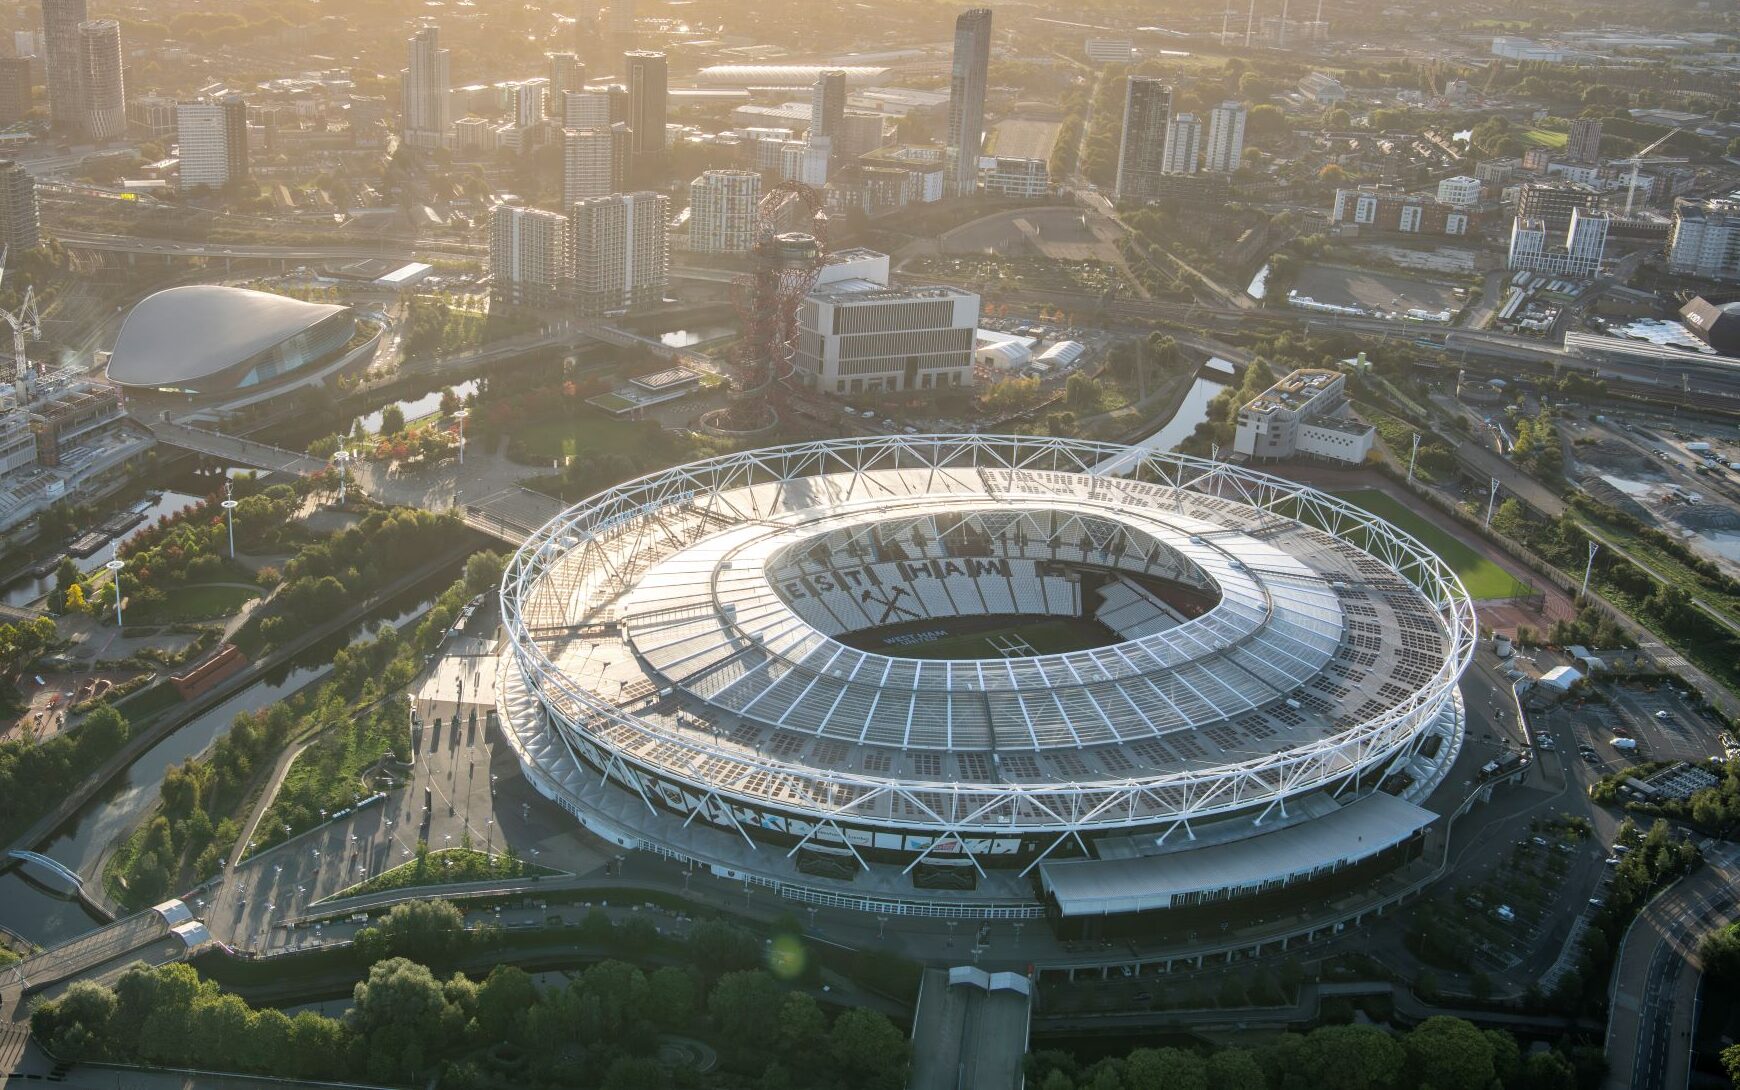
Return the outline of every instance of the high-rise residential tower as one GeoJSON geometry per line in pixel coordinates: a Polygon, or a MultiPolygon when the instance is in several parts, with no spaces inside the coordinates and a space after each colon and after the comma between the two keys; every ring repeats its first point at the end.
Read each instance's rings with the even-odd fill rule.
{"type": "Polygon", "coordinates": [[[710,170],[695,178],[690,184],[689,249],[697,253],[743,254],[748,252],[755,244],[759,218],[758,212],[761,193],[761,178],[758,172],[738,170],[710,170]]]}
{"type": "Polygon", "coordinates": [[[838,140],[843,130],[846,105],[846,72],[839,70],[828,70],[821,73],[812,90],[810,128],[810,136],[826,136],[838,140]]]}
{"type": "Polygon", "coordinates": [[[1159,194],[1166,158],[1166,136],[1171,117],[1171,88],[1159,79],[1151,77],[1129,77],[1127,86],[1117,172],[1114,187],[1115,197],[1120,200],[1150,200],[1159,194]]]}
{"type": "Polygon", "coordinates": [[[546,105],[548,116],[560,120],[564,110],[564,96],[566,92],[583,90],[585,80],[585,67],[574,52],[553,52],[548,55],[549,67],[546,105]]]}
{"type": "Polygon", "coordinates": [[[248,140],[245,103],[240,96],[226,96],[222,101],[180,103],[177,107],[177,135],[179,150],[180,184],[184,190],[204,186],[220,188],[245,177],[248,172],[248,140]]]}
{"type": "Polygon", "coordinates": [[[78,29],[82,80],[80,99],[84,113],[83,131],[91,140],[106,141],[125,134],[127,121],[120,22],[110,18],[82,22],[78,29]]]}
{"type": "Polygon", "coordinates": [[[652,51],[631,51],[624,54],[629,103],[628,123],[633,134],[632,151],[637,160],[659,156],[666,150],[667,88],[667,61],[665,53],[652,51]]]}
{"type": "Polygon", "coordinates": [[[609,0],[608,17],[605,24],[608,37],[607,45],[615,54],[620,55],[637,49],[636,13],[634,0],[609,0]]]}
{"type": "Polygon", "coordinates": [[[1213,173],[1233,173],[1241,167],[1247,111],[1243,103],[1236,100],[1228,100],[1210,110],[1204,154],[1203,170],[1213,173]]]}
{"type": "Polygon", "coordinates": [[[612,94],[607,90],[569,90],[562,93],[561,100],[562,112],[558,119],[564,128],[581,128],[608,127],[616,119],[612,119],[612,94]]]}
{"type": "Polygon", "coordinates": [[[585,200],[573,206],[569,219],[569,277],[580,314],[591,316],[662,300],[668,281],[669,253],[667,228],[668,199],[661,194],[646,191],[585,200]]]}
{"type": "Polygon", "coordinates": [[[1199,118],[1191,113],[1181,113],[1172,118],[1167,127],[1162,167],[1164,173],[1173,175],[1197,173],[1198,163],[1203,127],[1199,118]]]}
{"type": "Polygon", "coordinates": [[[451,133],[450,68],[449,51],[439,46],[439,30],[434,25],[424,25],[407,41],[408,64],[401,74],[403,101],[402,139],[413,147],[432,149],[447,146],[451,133]]]}
{"type": "Polygon", "coordinates": [[[35,248],[40,244],[39,214],[33,176],[24,166],[11,160],[0,160],[0,245],[13,257],[35,248]]]}
{"type": "Polygon", "coordinates": [[[30,112],[32,100],[32,59],[25,56],[0,58],[0,124],[11,124],[23,119],[30,112]]]}
{"type": "Polygon", "coordinates": [[[87,0],[43,0],[44,56],[47,95],[53,124],[57,127],[74,132],[82,132],[85,121],[82,94],[84,81],[78,27],[88,19],[87,0]]]}
{"type": "Polygon", "coordinates": [[[983,144],[985,103],[992,29],[992,11],[988,8],[975,8],[962,13],[956,20],[945,150],[945,193],[950,196],[970,196],[977,190],[978,162],[983,144]]]}
{"type": "Polygon", "coordinates": [[[518,305],[550,306],[560,301],[567,276],[566,250],[568,221],[562,214],[542,210],[500,205],[492,213],[490,244],[491,299],[502,303],[518,305]]]}
{"type": "Polygon", "coordinates": [[[1602,136],[1602,123],[1600,119],[1592,118],[1580,118],[1571,121],[1565,150],[1566,158],[1572,162],[1582,164],[1594,164],[1599,161],[1602,136]]]}
{"type": "Polygon", "coordinates": [[[578,202],[621,192],[625,188],[629,155],[630,134],[626,124],[618,123],[613,126],[601,126],[578,129],[565,129],[562,134],[563,158],[563,210],[571,209],[578,202]]]}

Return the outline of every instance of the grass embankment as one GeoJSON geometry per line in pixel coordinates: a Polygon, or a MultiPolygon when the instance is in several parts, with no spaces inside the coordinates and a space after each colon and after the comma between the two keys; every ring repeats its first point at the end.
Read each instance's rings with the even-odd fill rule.
{"type": "Polygon", "coordinates": [[[509,849],[505,854],[496,855],[465,847],[431,851],[420,842],[416,858],[332,895],[327,901],[399,890],[454,883],[469,883],[556,876],[562,872],[523,861],[509,849]]]}
{"type": "Polygon", "coordinates": [[[1504,599],[1528,594],[1530,588],[1454,534],[1387,493],[1376,489],[1361,489],[1338,493],[1338,497],[1384,519],[1415,538],[1445,561],[1462,580],[1470,595],[1477,600],[1504,599]]]}

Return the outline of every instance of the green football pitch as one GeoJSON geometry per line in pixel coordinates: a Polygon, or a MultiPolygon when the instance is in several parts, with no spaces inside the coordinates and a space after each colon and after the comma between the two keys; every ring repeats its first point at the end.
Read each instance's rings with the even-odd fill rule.
{"type": "Polygon", "coordinates": [[[1337,497],[1380,517],[1412,536],[1446,562],[1461,578],[1471,597],[1477,600],[1503,599],[1522,596],[1531,593],[1531,588],[1446,529],[1433,522],[1388,493],[1375,489],[1361,489],[1336,493],[1337,497]]]}
{"type": "MultiPolygon", "coordinates": [[[[1061,617],[1028,620],[915,642],[889,643],[886,638],[889,630],[855,633],[845,640],[858,648],[896,657],[923,659],[971,659],[1053,654],[1105,645],[1116,641],[1116,637],[1097,622],[1061,617]]],[[[953,618],[928,620],[899,627],[919,632],[948,627],[953,618]]]]}

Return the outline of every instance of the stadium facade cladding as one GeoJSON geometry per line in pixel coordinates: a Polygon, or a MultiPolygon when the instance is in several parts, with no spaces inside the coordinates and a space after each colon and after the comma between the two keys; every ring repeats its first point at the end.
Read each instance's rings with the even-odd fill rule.
{"type": "Polygon", "coordinates": [[[682,466],[607,491],[565,512],[529,539],[505,572],[501,602],[509,639],[498,662],[501,724],[531,783],[600,836],[810,902],[894,915],[1150,919],[1385,873],[1414,856],[1436,815],[1420,804],[1445,777],[1463,739],[1459,683],[1477,632],[1470,600],[1452,570],[1412,538],[1362,510],[1301,485],[1220,463],[1108,444],[1003,436],[875,436],[770,448],[682,466]],[[919,658],[912,636],[982,628],[1012,622],[979,659],[919,658]],[[1024,621],[1104,630],[1104,639],[1041,655],[1019,635],[1024,621]]]}

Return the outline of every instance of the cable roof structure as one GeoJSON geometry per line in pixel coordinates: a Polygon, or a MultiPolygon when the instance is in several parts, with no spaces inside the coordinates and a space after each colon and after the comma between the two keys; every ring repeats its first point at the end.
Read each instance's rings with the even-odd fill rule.
{"type": "MultiPolygon", "coordinates": [[[[754,877],[801,899],[852,895],[800,870],[815,852],[840,861],[833,884],[889,898],[920,869],[947,864],[972,871],[974,891],[961,902],[1034,900],[1026,877],[1046,861],[1102,861],[1256,836],[1354,805],[1402,769],[1418,796],[1439,780],[1461,737],[1457,681],[1470,658],[1476,630],[1470,600],[1452,571],[1414,539],[1361,509],[1304,486],[1229,465],[1109,444],[1002,436],[884,436],[821,441],[721,457],[638,479],[569,509],[530,538],[503,576],[502,722],[532,782],[597,830],[634,845],[754,877]],[[1039,654],[1009,622],[1059,623],[1104,637],[1039,654]],[[973,658],[926,655],[923,643],[962,631],[973,658]]],[[[1407,841],[1428,823],[1410,814],[1382,849],[1407,841]]],[[[1357,855],[1370,821],[1347,820],[1347,853],[1357,855]]]]}

